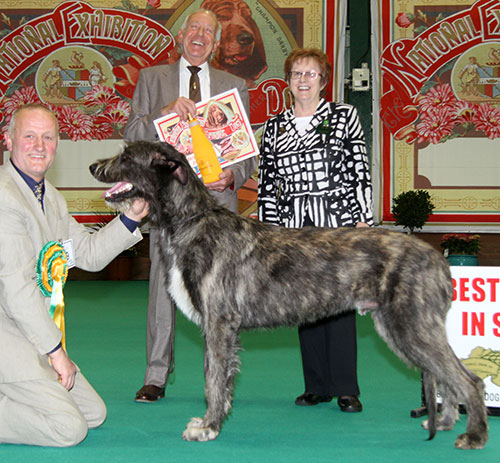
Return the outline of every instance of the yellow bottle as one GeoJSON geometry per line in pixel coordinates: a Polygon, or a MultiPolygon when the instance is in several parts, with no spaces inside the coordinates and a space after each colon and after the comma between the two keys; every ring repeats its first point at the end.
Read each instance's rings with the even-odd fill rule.
{"type": "Polygon", "coordinates": [[[194,118],[189,114],[189,121],[193,150],[194,155],[204,183],[212,183],[219,180],[219,175],[222,171],[222,169],[214,148],[212,144],[206,135],[197,118],[194,118]]]}

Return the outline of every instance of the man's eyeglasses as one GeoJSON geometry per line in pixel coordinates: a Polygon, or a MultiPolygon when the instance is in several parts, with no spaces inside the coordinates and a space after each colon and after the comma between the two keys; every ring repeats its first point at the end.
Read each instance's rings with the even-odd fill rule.
{"type": "Polygon", "coordinates": [[[308,79],[314,80],[318,78],[318,76],[322,76],[322,74],[318,73],[315,71],[290,71],[289,75],[290,79],[294,80],[298,80],[304,77],[308,79]]]}

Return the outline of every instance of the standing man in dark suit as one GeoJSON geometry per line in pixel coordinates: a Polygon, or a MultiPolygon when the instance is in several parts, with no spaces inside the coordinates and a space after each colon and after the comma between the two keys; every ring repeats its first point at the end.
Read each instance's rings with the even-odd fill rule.
{"type": "MultiPolygon", "coordinates": [[[[182,56],[175,64],[156,66],[141,70],[132,103],[132,111],[124,133],[124,138],[131,141],[142,140],[156,141],[157,137],[153,121],[162,116],[176,112],[182,120],[187,120],[189,114],[196,114],[195,103],[233,88],[237,88],[245,109],[249,114],[249,98],[247,85],[243,79],[211,67],[207,62],[218,47],[222,28],[215,15],[209,10],[198,10],[186,17],[178,35],[182,56]],[[199,81],[197,86],[201,92],[197,98],[190,94],[190,77],[197,74],[199,81]]],[[[137,392],[135,400],[139,402],[153,402],[164,396],[167,378],[173,367],[175,308],[166,287],[157,244],[160,238],[159,229],[150,228],[150,254],[151,262],[146,345],[147,349],[147,366],[143,387],[137,392]]],[[[205,185],[219,203],[234,212],[238,213],[238,202],[237,191],[248,179],[256,169],[257,159],[253,157],[223,169],[219,181],[205,185]]]]}

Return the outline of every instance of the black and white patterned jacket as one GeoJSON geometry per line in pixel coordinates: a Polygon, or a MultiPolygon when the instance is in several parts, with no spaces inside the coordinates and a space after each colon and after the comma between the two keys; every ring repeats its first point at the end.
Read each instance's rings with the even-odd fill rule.
{"type": "Polygon", "coordinates": [[[321,100],[315,113],[307,128],[305,135],[300,136],[295,125],[295,117],[292,109],[270,119],[265,124],[262,137],[259,166],[258,209],[259,220],[273,224],[293,228],[302,228],[305,218],[309,217],[315,226],[324,227],[355,226],[359,221],[373,225],[372,192],[370,174],[363,131],[355,108],[351,105],[331,103],[321,100]]]}

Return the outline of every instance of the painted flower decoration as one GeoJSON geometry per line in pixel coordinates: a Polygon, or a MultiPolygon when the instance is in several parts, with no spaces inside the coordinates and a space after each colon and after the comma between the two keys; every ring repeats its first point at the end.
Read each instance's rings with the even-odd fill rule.
{"type": "Polygon", "coordinates": [[[475,112],[474,121],[475,125],[478,130],[483,131],[487,135],[489,139],[492,139],[500,137],[500,110],[497,108],[483,103],[478,106],[475,112]]]}
{"type": "MultiPolygon", "coordinates": [[[[69,106],[57,106],[51,103],[45,104],[57,117],[61,133],[66,133],[72,141],[96,139],[100,140],[111,138],[116,130],[120,132],[126,124],[131,111],[130,104],[117,95],[113,88],[101,85],[96,85],[84,95],[80,101],[81,107],[69,106]]],[[[2,131],[6,131],[13,113],[20,106],[30,103],[42,103],[34,87],[27,86],[14,91],[10,96],[6,96],[0,104],[0,108],[3,119],[2,131]]]]}
{"type": "Polygon", "coordinates": [[[149,8],[153,8],[157,9],[161,7],[161,0],[147,0],[147,5],[149,8]]]}
{"type": "Polygon", "coordinates": [[[431,88],[418,98],[416,108],[418,116],[414,131],[408,128],[407,134],[412,138],[408,142],[416,139],[420,143],[429,142],[434,144],[441,143],[453,138],[464,136],[469,129],[483,132],[489,139],[500,138],[500,110],[496,107],[486,103],[478,104],[457,100],[449,84],[440,84],[431,88]]]}
{"type": "Polygon", "coordinates": [[[434,144],[438,143],[445,137],[450,135],[455,125],[455,119],[450,109],[445,107],[439,108],[432,108],[428,111],[422,113],[420,122],[416,126],[419,137],[418,142],[427,140],[434,144]]]}
{"type": "Polygon", "coordinates": [[[396,24],[400,27],[404,28],[408,28],[414,21],[415,20],[414,15],[410,13],[400,12],[397,16],[395,20],[396,24]]]}
{"type": "Polygon", "coordinates": [[[469,102],[460,101],[456,103],[455,108],[456,119],[457,123],[464,126],[468,126],[474,123],[474,120],[476,112],[477,105],[475,105],[469,102]]]}
{"type": "Polygon", "coordinates": [[[110,123],[104,122],[102,123],[96,122],[93,129],[92,133],[92,137],[97,140],[103,140],[109,138],[113,135],[114,129],[114,128],[110,123]]]}
{"type": "Polygon", "coordinates": [[[420,110],[423,112],[429,111],[430,109],[445,108],[453,108],[456,104],[458,100],[456,98],[449,84],[445,84],[443,85],[438,85],[433,87],[425,94],[420,97],[418,101],[419,102],[420,110]]]}
{"type": "Polygon", "coordinates": [[[65,106],[57,108],[57,113],[60,131],[67,133],[72,141],[83,140],[92,140],[93,124],[92,117],[83,113],[80,109],[69,106],[65,106]]]}
{"type": "Polygon", "coordinates": [[[108,107],[106,111],[96,117],[96,123],[100,124],[105,123],[112,125],[116,124],[118,125],[125,126],[128,120],[130,113],[130,104],[124,100],[120,100],[115,102],[108,107]]]}
{"type": "Polygon", "coordinates": [[[85,93],[83,100],[86,106],[102,105],[106,105],[115,104],[122,100],[115,93],[113,88],[105,86],[99,84],[95,86],[90,90],[85,93]]]}
{"type": "Polygon", "coordinates": [[[33,87],[23,87],[13,92],[13,93],[9,98],[5,98],[0,104],[0,111],[3,117],[0,121],[4,123],[2,130],[4,133],[7,130],[12,116],[16,109],[23,105],[31,103],[42,103],[36,91],[33,87]]]}

